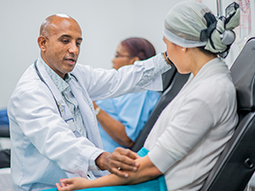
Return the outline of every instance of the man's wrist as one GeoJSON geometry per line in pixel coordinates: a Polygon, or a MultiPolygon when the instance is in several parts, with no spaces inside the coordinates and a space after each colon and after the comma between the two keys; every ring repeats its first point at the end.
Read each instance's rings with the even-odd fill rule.
{"type": "Polygon", "coordinates": [[[104,152],[106,151],[100,149],[96,149],[98,150],[94,152],[91,156],[89,160],[89,170],[96,171],[102,170],[100,169],[99,169],[96,163],[96,159],[104,152]]]}
{"type": "Polygon", "coordinates": [[[111,155],[112,154],[108,152],[104,152],[100,154],[95,160],[95,162],[99,169],[104,170],[109,170],[108,167],[109,159],[111,155]]]}

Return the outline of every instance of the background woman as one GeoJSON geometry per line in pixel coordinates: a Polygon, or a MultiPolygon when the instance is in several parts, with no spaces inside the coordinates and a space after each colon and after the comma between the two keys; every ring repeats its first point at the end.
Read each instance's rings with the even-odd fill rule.
{"type": "MultiPolygon", "coordinates": [[[[148,90],[143,92],[127,94],[116,98],[101,100],[94,102],[94,107],[96,111],[97,120],[100,133],[102,140],[103,146],[106,151],[113,152],[116,147],[122,147],[129,148],[131,147],[148,119],[160,96],[158,92],[148,90]]],[[[113,64],[113,68],[117,70],[121,67],[128,65],[132,65],[136,61],[148,59],[156,54],[153,46],[148,40],[141,38],[136,38],[134,37],[123,40],[118,46],[116,52],[115,58],[112,60],[113,64]]]]}

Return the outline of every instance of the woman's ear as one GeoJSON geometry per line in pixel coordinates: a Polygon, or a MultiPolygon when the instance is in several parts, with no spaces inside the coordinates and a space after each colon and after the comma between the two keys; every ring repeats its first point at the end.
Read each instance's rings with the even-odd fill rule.
{"type": "Polygon", "coordinates": [[[178,51],[184,52],[184,53],[188,50],[186,49],[188,48],[184,47],[174,44],[175,48],[179,50],[178,51]]]}
{"type": "Polygon", "coordinates": [[[185,52],[187,51],[187,48],[182,47],[182,51],[185,52]]]}
{"type": "Polygon", "coordinates": [[[43,53],[44,52],[46,51],[46,45],[45,47],[46,43],[46,37],[45,37],[41,35],[42,36],[39,36],[37,40],[38,42],[39,47],[43,53]]]}

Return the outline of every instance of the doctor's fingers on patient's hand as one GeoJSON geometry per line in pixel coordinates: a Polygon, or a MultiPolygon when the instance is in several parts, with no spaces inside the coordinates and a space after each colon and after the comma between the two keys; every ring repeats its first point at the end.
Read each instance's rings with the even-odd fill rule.
{"type": "MultiPolygon", "coordinates": [[[[139,157],[137,153],[130,150],[131,149],[126,149],[121,147],[117,147],[113,152],[113,154],[112,152],[113,157],[118,157],[118,155],[125,156],[131,159],[130,162],[130,164],[133,164],[133,160],[138,159],[139,157]]],[[[129,164],[128,162],[127,164],[129,164]]]]}
{"type": "Polygon", "coordinates": [[[135,160],[136,159],[140,157],[134,152],[128,149],[126,149],[118,147],[118,148],[115,149],[110,158],[109,164],[110,172],[120,176],[122,176],[126,177],[127,175],[127,173],[122,172],[122,170],[127,171],[136,171],[138,164],[135,160]]]}

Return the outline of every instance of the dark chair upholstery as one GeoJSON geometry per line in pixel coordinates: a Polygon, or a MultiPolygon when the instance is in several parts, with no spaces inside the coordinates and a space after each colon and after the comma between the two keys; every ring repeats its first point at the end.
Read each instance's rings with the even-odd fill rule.
{"type": "Polygon", "coordinates": [[[0,138],[3,137],[8,137],[6,138],[10,137],[9,126],[10,125],[0,125],[0,138]]]}
{"type": "MultiPolygon", "coordinates": [[[[174,75],[172,79],[168,84],[168,86],[163,92],[157,104],[151,114],[148,120],[143,128],[140,133],[131,149],[132,150],[136,152],[142,147],[148,135],[163,109],[168,105],[177,94],[186,82],[189,76],[189,74],[180,74],[177,72],[175,66],[174,68],[170,69],[175,71],[174,75]]],[[[166,81],[167,78],[165,78],[165,83],[164,82],[164,75],[163,77],[163,86],[168,83],[166,81]]]]}
{"type": "Polygon", "coordinates": [[[163,87],[163,91],[161,92],[164,92],[169,87],[173,80],[175,75],[177,72],[176,68],[173,66],[171,69],[162,74],[163,87]]]}
{"type": "Polygon", "coordinates": [[[200,191],[243,191],[251,177],[255,169],[255,93],[255,47],[255,38],[251,38],[246,44],[234,63],[231,69],[233,80],[237,90],[238,111],[239,117],[239,123],[233,136],[227,144],[223,152],[220,156],[216,164],[210,173],[205,183],[200,191]]]}
{"type": "Polygon", "coordinates": [[[3,168],[10,168],[10,149],[6,149],[4,150],[0,150],[0,169],[3,168]]]}
{"type": "MultiPolygon", "coordinates": [[[[7,111],[5,110],[1,110],[0,113],[0,138],[8,138],[10,137],[9,124],[7,113],[7,111]]],[[[4,150],[0,150],[0,169],[3,168],[9,168],[10,166],[10,149],[6,149],[4,150]]]]}
{"type": "Polygon", "coordinates": [[[9,128],[9,123],[7,111],[6,109],[2,109],[4,110],[0,110],[0,137],[10,137],[9,128]]]}

